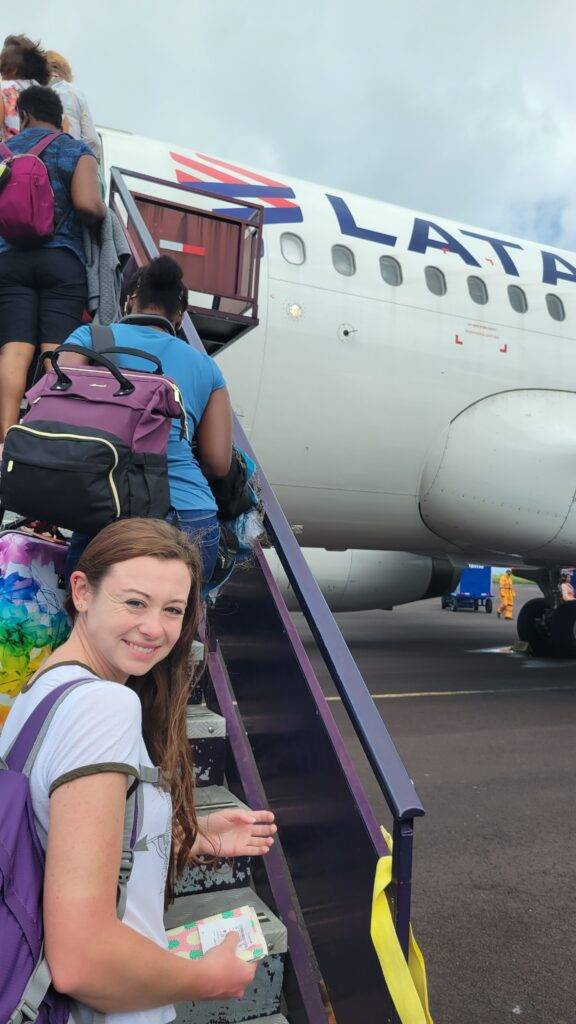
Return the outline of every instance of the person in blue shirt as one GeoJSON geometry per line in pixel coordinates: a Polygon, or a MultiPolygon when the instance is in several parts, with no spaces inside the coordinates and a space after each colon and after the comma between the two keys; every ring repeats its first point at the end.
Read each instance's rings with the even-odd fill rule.
{"type": "Polygon", "coordinates": [[[96,159],[87,145],[62,132],[63,107],[59,96],[51,89],[36,85],[21,91],[18,101],[21,130],[5,143],[14,154],[24,154],[49,134],[56,136],[42,152],[41,159],[46,167],[54,195],[55,229],[51,238],[35,248],[17,249],[0,236],[0,446],[4,440],[7,429],[18,422],[21,401],[25,390],[28,373],[38,350],[43,353],[58,347],[82,320],[87,292],[82,226],[97,227],[107,211],[100,194],[96,159]]]}
{"type": "MultiPolygon", "coordinates": [[[[168,521],[193,536],[199,547],[202,559],[204,584],[211,578],[216,563],[220,533],[216,505],[209,482],[229,473],[232,455],[232,417],[230,401],[224,378],[218,365],[208,356],[198,351],[176,336],[188,304],[188,294],[179,265],[169,256],[161,256],[139,270],[131,282],[127,304],[128,315],[112,327],[116,346],[140,349],[160,359],[164,373],[175,381],[180,390],[187,418],[189,439],[195,442],[194,449],[188,440],[180,438],[180,422],[173,421],[167,449],[168,474],[172,509],[168,521]]],[[[73,332],[66,342],[91,349],[91,330],[85,325],[73,332]]],[[[118,365],[125,368],[149,370],[150,364],[136,357],[117,354],[118,365]]],[[[70,561],[75,561],[88,540],[77,536],[73,541],[70,561]]],[[[88,359],[72,353],[61,360],[62,365],[86,365],[88,359]]]]}

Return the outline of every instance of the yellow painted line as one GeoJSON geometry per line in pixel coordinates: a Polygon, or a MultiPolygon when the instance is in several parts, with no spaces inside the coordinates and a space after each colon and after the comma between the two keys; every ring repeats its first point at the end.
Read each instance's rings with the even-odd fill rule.
{"type": "MultiPolygon", "coordinates": [[[[386,700],[433,697],[447,697],[492,694],[497,695],[502,694],[506,695],[513,694],[525,695],[531,693],[556,692],[564,691],[576,693],[576,684],[564,686],[522,687],[510,688],[476,689],[443,691],[399,692],[371,694],[373,700],[386,700]]],[[[337,702],[343,699],[339,696],[329,696],[325,698],[329,702],[337,702]]]]}

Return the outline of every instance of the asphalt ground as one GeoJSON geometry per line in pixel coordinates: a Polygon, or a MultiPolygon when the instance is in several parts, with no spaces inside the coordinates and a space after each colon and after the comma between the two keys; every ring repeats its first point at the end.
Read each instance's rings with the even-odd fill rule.
{"type": "MultiPolygon", "coordinates": [[[[432,1015],[436,1024],[576,1024],[576,838],[575,789],[576,767],[576,663],[548,662],[510,653],[508,647],[516,640],[515,623],[498,620],[495,614],[442,611],[439,598],[384,612],[349,613],[335,616],[426,808],[426,817],[416,821],[412,922],[427,964],[432,1015]]],[[[334,712],[376,809],[384,816],[382,800],[332,684],[318,668],[334,712]]],[[[538,591],[519,586],[515,612],[538,591]]],[[[314,663],[320,667],[301,616],[296,617],[314,663]]]]}

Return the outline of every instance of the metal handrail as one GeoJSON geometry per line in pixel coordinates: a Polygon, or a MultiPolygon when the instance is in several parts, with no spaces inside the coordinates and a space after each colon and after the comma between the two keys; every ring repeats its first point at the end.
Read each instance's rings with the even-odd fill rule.
{"type": "MultiPolygon", "coordinates": [[[[401,944],[406,949],[409,914],[409,888],[412,834],[411,825],[413,818],[425,814],[421,801],[353,658],[312,573],[274,492],[260,466],[245,433],[234,417],[234,441],[249,453],[258,467],[260,492],[265,513],[265,527],[297,598],[331,676],[395,821],[395,840],[393,854],[395,883],[400,889],[404,885],[408,903],[403,899],[401,944]]],[[[157,247],[122,177],[123,172],[134,178],[134,173],[112,167],[111,172],[111,195],[115,190],[120,197],[143,248],[151,259],[158,255],[157,247]]],[[[188,342],[201,352],[205,350],[189,317],[185,317],[182,326],[188,342]]],[[[147,176],[148,181],[161,185],[172,184],[147,176]]]]}

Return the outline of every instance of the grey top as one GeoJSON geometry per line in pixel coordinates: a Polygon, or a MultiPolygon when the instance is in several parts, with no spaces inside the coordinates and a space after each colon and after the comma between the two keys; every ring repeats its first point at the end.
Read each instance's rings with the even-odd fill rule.
{"type": "Polygon", "coordinates": [[[87,228],[83,227],[83,235],[88,291],[87,307],[89,312],[94,314],[94,323],[107,325],[112,323],[118,318],[121,290],[121,278],[122,270],[131,254],[122,225],[114,211],[108,209],[101,227],[100,243],[96,242],[87,228]]]}

